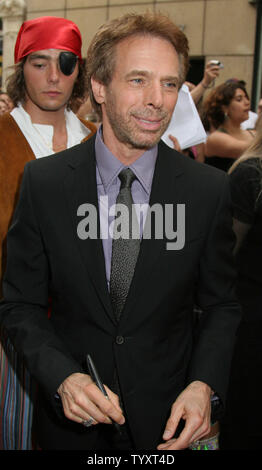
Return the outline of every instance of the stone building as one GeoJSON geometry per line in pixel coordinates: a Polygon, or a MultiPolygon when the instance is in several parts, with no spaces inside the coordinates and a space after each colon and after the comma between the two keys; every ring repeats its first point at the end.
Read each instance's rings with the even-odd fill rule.
{"type": "Polygon", "coordinates": [[[247,89],[257,102],[261,89],[261,64],[255,54],[259,43],[257,23],[257,13],[260,7],[261,0],[120,0],[0,0],[0,17],[2,21],[2,37],[3,41],[2,62],[2,86],[4,87],[5,79],[8,73],[8,67],[12,65],[14,44],[17,32],[23,20],[45,15],[60,16],[73,20],[79,27],[83,37],[83,57],[91,39],[98,27],[107,20],[129,11],[141,12],[150,9],[167,13],[183,30],[188,37],[190,46],[191,68],[188,79],[196,84],[201,79],[205,62],[211,59],[218,59],[225,65],[216,84],[233,77],[245,80],[247,84],[247,89]],[[257,63],[253,64],[256,56],[257,63]]]}

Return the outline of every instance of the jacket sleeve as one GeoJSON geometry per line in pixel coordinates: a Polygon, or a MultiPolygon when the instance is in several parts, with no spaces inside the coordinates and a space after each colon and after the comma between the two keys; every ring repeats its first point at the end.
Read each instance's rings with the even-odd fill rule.
{"type": "Polygon", "coordinates": [[[75,372],[82,372],[81,367],[67,351],[66,347],[60,339],[48,318],[48,292],[49,276],[48,261],[33,205],[30,189],[30,162],[25,168],[18,204],[14,216],[7,238],[7,267],[3,283],[3,291],[4,299],[0,305],[0,320],[18,352],[23,355],[28,368],[50,398],[56,402],[55,398],[56,390],[66,377],[75,372]]]}
{"type": "Polygon", "coordinates": [[[197,303],[201,310],[196,336],[195,344],[192,353],[188,381],[201,380],[209,384],[214,391],[218,393],[223,402],[225,402],[231,363],[237,328],[241,318],[241,309],[235,293],[236,279],[236,271],[233,253],[235,238],[232,228],[232,211],[228,177],[225,175],[224,182],[220,188],[216,210],[213,216],[213,220],[207,235],[199,266],[199,278],[197,286],[197,303]]]}

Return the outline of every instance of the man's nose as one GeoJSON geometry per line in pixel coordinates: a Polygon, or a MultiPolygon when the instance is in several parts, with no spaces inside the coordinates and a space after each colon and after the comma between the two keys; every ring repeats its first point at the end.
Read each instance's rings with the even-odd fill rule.
{"type": "Polygon", "coordinates": [[[154,107],[155,108],[161,108],[163,104],[163,89],[160,83],[152,83],[148,88],[146,95],[146,104],[154,107]]]}
{"type": "Polygon", "coordinates": [[[59,80],[60,71],[59,67],[57,63],[51,63],[49,64],[48,73],[48,81],[54,83],[58,82],[59,80]]]}

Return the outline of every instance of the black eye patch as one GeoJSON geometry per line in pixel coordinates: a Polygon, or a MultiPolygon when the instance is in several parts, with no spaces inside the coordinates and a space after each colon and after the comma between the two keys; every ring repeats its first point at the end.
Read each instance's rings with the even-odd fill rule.
{"type": "Polygon", "coordinates": [[[76,55],[71,52],[61,52],[59,55],[59,64],[61,72],[65,75],[68,76],[72,74],[74,72],[78,58],[76,55]]]}

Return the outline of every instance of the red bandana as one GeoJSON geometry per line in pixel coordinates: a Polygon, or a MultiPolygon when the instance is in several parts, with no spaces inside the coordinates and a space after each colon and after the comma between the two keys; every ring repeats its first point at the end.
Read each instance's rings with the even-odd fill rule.
{"type": "Polygon", "coordinates": [[[69,20],[57,17],[47,16],[25,21],[22,25],[19,31],[16,42],[14,55],[15,63],[19,62],[22,58],[36,51],[48,49],[59,49],[72,52],[81,60],[81,49],[82,43],[81,34],[76,24],[69,20]]]}

